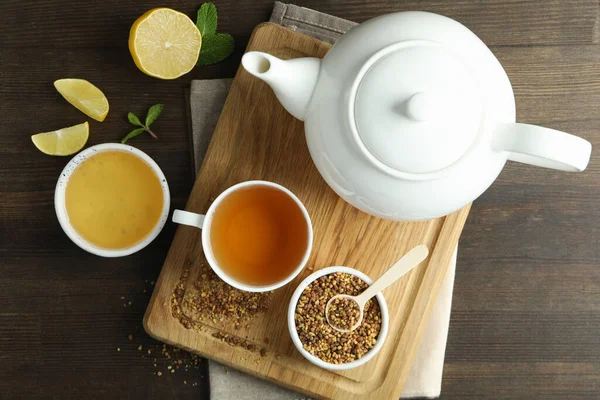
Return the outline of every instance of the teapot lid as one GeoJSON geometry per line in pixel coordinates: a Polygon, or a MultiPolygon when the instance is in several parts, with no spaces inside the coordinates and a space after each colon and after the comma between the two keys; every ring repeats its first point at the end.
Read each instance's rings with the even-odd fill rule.
{"type": "Polygon", "coordinates": [[[483,100],[477,80],[461,58],[444,45],[427,40],[407,40],[390,45],[374,54],[363,66],[354,82],[350,100],[350,114],[352,130],[374,161],[397,171],[413,174],[420,174],[438,171],[449,166],[461,158],[472,146],[479,133],[483,118],[483,100]]]}

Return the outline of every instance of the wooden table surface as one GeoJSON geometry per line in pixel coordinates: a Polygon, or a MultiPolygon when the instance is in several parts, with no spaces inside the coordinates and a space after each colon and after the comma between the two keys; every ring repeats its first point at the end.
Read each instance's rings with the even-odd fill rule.
{"type": "MultiPolygon", "coordinates": [[[[222,64],[198,68],[174,82],[149,78],[136,69],[127,50],[128,27],[146,10],[159,5],[175,8],[193,17],[200,3],[191,1],[30,1],[2,0],[0,7],[0,398],[209,398],[205,362],[187,372],[168,373],[166,357],[158,344],[144,334],[140,321],[176,228],[169,223],[156,241],[134,256],[108,260],[85,253],[73,244],[61,230],[54,214],[53,195],[56,178],[68,159],[43,155],[31,143],[29,135],[82,122],[87,118],[65,102],[52,86],[54,79],[79,76],[97,84],[109,98],[112,110],[104,123],[91,121],[89,145],[119,140],[129,129],[126,112],[144,113],[148,106],[161,101],[166,106],[155,127],[161,140],[141,137],[130,142],[152,156],[161,166],[170,184],[173,207],[183,207],[192,186],[185,93],[191,79],[233,77],[253,27],[270,16],[272,0],[218,0],[220,30],[236,36],[236,53],[222,64]]],[[[493,186],[475,202],[461,240],[442,392],[442,399],[520,398],[529,399],[599,398],[600,378],[600,160],[595,149],[585,174],[569,174],[509,163],[493,186]]],[[[421,9],[445,14],[467,25],[490,47],[508,72],[516,95],[518,120],[568,131],[590,140],[595,148],[600,148],[600,5],[596,0],[546,1],[327,1],[311,0],[299,4],[360,22],[386,12],[421,9]]]]}

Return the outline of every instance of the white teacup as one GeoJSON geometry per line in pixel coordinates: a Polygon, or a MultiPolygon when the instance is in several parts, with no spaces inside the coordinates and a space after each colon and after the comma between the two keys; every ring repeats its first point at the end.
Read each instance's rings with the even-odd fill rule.
{"type": "Polygon", "coordinates": [[[58,220],[62,228],[69,238],[79,247],[93,254],[105,257],[117,257],[126,256],[141,250],[156,238],[164,226],[168,217],[170,205],[170,194],[168,185],[165,176],[155,161],[145,153],[131,146],[118,143],[106,143],[90,147],[82,151],[72,158],[60,174],[55,191],[55,208],[58,220]],[[150,233],[139,242],[130,247],[119,249],[108,249],[100,247],[84,239],[73,227],[70,223],[65,203],[67,185],[71,176],[80,164],[88,158],[104,151],[116,151],[124,151],[134,155],[146,163],[156,175],[161,185],[163,193],[163,205],[159,221],[150,233]]]}
{"type": "Polygon", "coordinates": [[[205,215],[181,210],[175,210],[173,214],[173,222],[190,226],[202,229],[202,245],[206,259],[213,270],[220,278],[230,285],[241,290],[252,292],[264,292],[273,290],[282,287],[291,281],[299,274],[306,264],[310,255],[312,249],[313,233],[312,225],[307,210],[299,199],[288,189],[278,184],[272,182],[256,180],[243,182],[230,187],[219,195],[213,202],[205,215]],[[212,221],[215,212],[224,199],[234,192],[241,189],[259,185],[271,187],[276,189],[284,193],[293,200],[301,211],[304,217],[308,228],[307,237],[307,244],[302,258],[298,265],[290,274],[280,281],[268,285],[258,286],[245,283],[235,279],[226,273],[220,266],[213,253],[210,234],[212,221]]]}

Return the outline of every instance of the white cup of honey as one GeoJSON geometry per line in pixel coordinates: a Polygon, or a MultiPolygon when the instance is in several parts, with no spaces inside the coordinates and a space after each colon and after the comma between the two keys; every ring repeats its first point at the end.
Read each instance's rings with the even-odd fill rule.
{"type": "Polygon", "coordinates": [[[223,192],[213,201],[205,215],[176,209],[173,215],[174,222],[202,229],[202,244],[205,257],[214,272],[228,284],[241,290],[252,292],[264,292],[280,288],[296,277],[306,265],[312,249],[313,235],[312,225],[308,212],[297,196],[288,189],[278,184],[267,181],[247,181],[232,186],[223,192]]]}
{"type": "Polygon", "coordinates": [[[158,236],[168,218],[170,203],[170,195],[166,178],[157,164],[145,153],[131,146],[117,143],[107,143],[90,147],[74,156],[62,171],[55,188],[55,208],[59,223],[66,234],[79,247],[91,253],[105,257],[117,257],[129,255],[142,249],[158,236]]]}

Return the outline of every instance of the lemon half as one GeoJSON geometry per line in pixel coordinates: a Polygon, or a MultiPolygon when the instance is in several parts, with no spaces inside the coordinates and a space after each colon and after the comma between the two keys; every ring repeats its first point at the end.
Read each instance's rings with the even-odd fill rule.
{"type": "Polygon", "coordinates": [[[132,57],[137,67],[143,72],[151,76],[163,79],[174,79],[187,73],[195,66],[198,59],[202,41],[201,33],[192,20],[183,13],[167,8],[157,8],[148,11],[136,20],[130,29],[129,46],[132,57]]]}
{"type": "Polygon", "coordinates": [[[57,90],[68,102],[88,116],[98,121],[102,122],[108,114],[109,108],[109,103],[103,92],[91,83],[83,79],[61,79],[54,82],[54,85],[57,90]]]}
{"type": "Polygon", "coordinates": [[[37,148],[45,154],[57,156],[65,156],[74,154],[83,148],[87,141],[89,136],[89,126],[87,122],[81,124],[49,132],[41,133],[31,136],[32,141],[37,148]]]}

